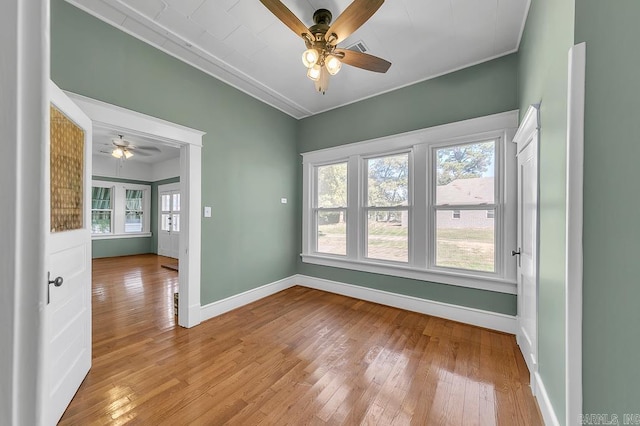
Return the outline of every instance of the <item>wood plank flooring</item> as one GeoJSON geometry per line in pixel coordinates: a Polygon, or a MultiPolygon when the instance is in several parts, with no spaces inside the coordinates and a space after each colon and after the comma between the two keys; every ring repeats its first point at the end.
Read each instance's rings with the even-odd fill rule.
{"type": "Polygon", "coordinates": [[[93,260],[93,367],[61,420],[62,425],[116,424],[167,425],[360,425],[541,425],[541,416],[528,385],[529,375],[515,342],[514,336],[301,287],[294,287],[188,329],[176,326],[173,310],[173,294],[178,288],[178,273],[159,266],[168,259],[152,255],[93,260]]]}

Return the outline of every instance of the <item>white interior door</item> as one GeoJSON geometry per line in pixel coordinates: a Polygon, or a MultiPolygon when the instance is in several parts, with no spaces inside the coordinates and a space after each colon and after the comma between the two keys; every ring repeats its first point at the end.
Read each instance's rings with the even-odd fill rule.
{"type": "Polygon", "coordinates": [[[58,87],[51,83],[50,130],[47,190],[46,215],[49,221],[49,231],[46,246],[46,262],[50,277],[48,283],[42,283],[48,287],[48,303],[45,310],[43,357],[44,374],[43,405],[44,419],[47,424],[57,423],[91,367],[91,134],[91,121],[58,87]]]}
{"type": "Polygon", "coordinates": [[[158,200],[159,205],[158,208],[159,215],[158,222],[158,254],[174,258],[179,258],[179,237],[181,224],[180,221],[181,197],[178,183],[173,184],[163,185],[159,186],[158,191],[159,195],[158,200]]]}
{"type": "Polygon", "coordinates": [[[517,258],[518,304],[518,343],[521,349],[531,375],[531,385],[535,395],[535,383],[534,376],[537,371],[538,325],[538,279],[537,275],[538,209],[538,142],[537,109],[530,109],[521,126],[515,139],[518,146],[518,230],[517,234],[518,249],[511,253],[517,258]]]}

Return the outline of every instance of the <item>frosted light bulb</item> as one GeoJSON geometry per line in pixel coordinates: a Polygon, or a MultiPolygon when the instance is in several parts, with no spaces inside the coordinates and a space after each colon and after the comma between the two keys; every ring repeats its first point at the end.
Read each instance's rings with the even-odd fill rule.
{"type": "Polygon", "coordinates": [[[306,68],[312,68],[317,62],[319,58],[319,54],[317,50],[315,49],[308,49],[303,52],[302,57],[302,61],[306,68]]]}
{"type": "Polygon", "coordinates": [[[325,61],[325,65],[327,70],[329,74],[334,75],[338,73],[340,71],[341,67],[341,62],[337,57],[333,56],[328,56],[325,61]]]}

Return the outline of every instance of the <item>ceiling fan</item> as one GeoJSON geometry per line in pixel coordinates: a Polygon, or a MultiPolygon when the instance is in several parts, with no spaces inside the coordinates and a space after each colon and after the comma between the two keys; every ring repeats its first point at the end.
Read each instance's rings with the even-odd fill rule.
{"type": "Polygon", "coordinates": [[[106,146],[112,146],[111,151],[101,151],[99,152],[110,154],[114,157],[120,159],[130,159],[134,154],[134,152],[142,156],[150,156],[154,152],[161,152],[161,150],[154,146],[142,146],[134,145],[128,140],[124,139],[123,135],[118,135],[119,137],[112,140],[112,144],[103,144],[106,146]]]}
{"type": "Polygon", "coordinates": [[[308,68],[307,75],[315,84],[316,90],[324,94],[328,88],[329,76],[337,74],[341,68],[342,63],[374,72],[385,73],[391,65],[389,61],[364,53],[336,47],[339,43],[348,37],[367,21],[383,4],[385,0],[354,0],[331,25],[332,16],[331,12],[325,9],[319,9],[315,11],[313,18],[315,25],[308,28],[279,0],[260,0],[262,4],[295,33],[303,39],[307,48],[302,56],[303,64],[308,68]]]}

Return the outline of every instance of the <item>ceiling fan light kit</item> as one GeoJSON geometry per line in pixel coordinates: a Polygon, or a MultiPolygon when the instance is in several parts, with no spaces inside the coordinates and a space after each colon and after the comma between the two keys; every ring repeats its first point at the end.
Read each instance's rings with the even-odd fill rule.
{"type": "Polygon", "coordinates": [[[114,147],[111,153],[112,156],[118,159],[128,159],[132,157],[133,153],[128,148],[128,142],[123,139],[123,135],[118,135],[120,139],[113,139],[112,142],[114,147]]]}
{"type": "Polygon", "coordinates": [[[111,155],[116,158],[120,159],[124,157],[126,159],[130,159],[133,155],[133,153],[124,147],[115,147],[112,152],[111,155]]]}
{"type": "Polygon", "coordinates": [[[307,69],[307,77],[313,81],[317,91],[324,94],[328,87],[330,75],[336,75],[340,70],[343,63],[374,72],[385,73],[391,65],[389,61],[361,52],[338,48],[337,44],[348,37],[368,20],[383,4],[385,0],[354,0],[336,20],[332,25],[332,13],[325,9],[319,9],[315,11],[313,18],[315,25],[308,28],[279,0],[260,0],[262,4],[287,26],[304,40],[307,49],[302,53],[302,62],[307,69]]]}

